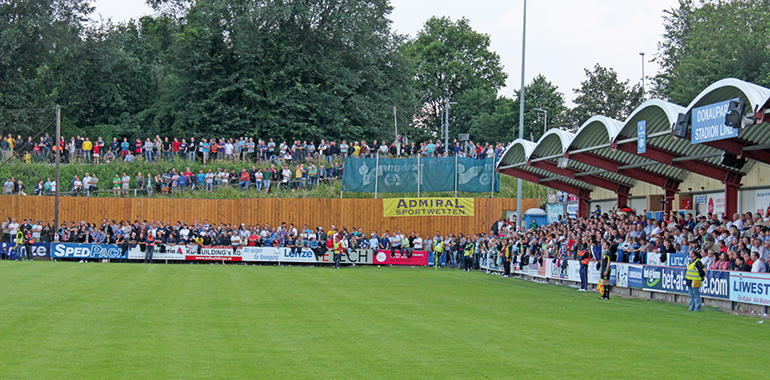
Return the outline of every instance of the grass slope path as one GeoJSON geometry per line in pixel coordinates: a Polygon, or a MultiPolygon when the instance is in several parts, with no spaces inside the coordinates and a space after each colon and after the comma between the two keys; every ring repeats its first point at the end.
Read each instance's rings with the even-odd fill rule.
{"type": "Polygon", "coordinates": [[[574,289],[476,273],[421,268],[347,268],[337,271],[326,268],[296,267],[197,265],[113,265],[0,261],[0,319],[0,377],[4,379],[247,379],[449,379],[514,378],[545,379],[766,378],[770,325],[710,309],[698,314],[686,312],[681,305],[629,299],[597,300],[598,293],[576,293],[574,289]]]}

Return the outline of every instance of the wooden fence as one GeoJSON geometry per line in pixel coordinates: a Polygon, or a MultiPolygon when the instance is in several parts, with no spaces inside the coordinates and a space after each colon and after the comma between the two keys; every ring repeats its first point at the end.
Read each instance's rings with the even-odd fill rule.
{"type": "MultiPolygon", "coordinates": [[[[331,226],[352,228],[362,227],[364,231],[378,231],[402,229],[406,232],[416,231],[422,234],[433,234],[437,231],[459,233],[488,232],[492,223],[504,214],[505,210],[516,210],[516,199],[506,198],[475,198],[475,216],[458,217],[454,216],[383,217],[382,199],[334,199],[300,198],[216,199],[95,198],[61,197],[60,202],[60,221],[81,221],[101,223],[102,219],[174,222],[179,221],[190,223],[207,220],[211,223],[226,223],[251,225],[269,223],[274,227],[282,222],[293,223],[299,228],[306,224],[315,227],[321,226],[327,229],[331,226]]],[[[54,198],[37,196],[0,196],[0,218],[13,217],[20,219],[28,218],[45,221],[54,221],[54,198]]],[[[523,199],[524,210],[539,207],[541,202],[537,199],[523,199]]]]}

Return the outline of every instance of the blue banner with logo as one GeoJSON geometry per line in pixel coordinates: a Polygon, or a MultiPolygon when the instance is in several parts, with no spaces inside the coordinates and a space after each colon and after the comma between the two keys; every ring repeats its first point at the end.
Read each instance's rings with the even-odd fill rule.
{"type": "Polygon", "coordinates": [[[55,258],[88,259],[128,259],[127,251],[125,254],[122,249],[116,245],[86,244],[62,243],[51,243],[51,255],[55,258]]]}
{"type": "MultiPolygon", "coordinates": [[[[32,253],[33,257],[50,257],[50,243],[34,243],[31,245],[32,253]]],[[[15,243],[10,243],[6,242],[4,243],[0,243],[0,251],[4,254],[9,255],[11,250],[15,245],[15,243]]],[[[26,258],[25,248],[22,244],[21,250],[21,254],[26,258]]]]}
{"type": "Polygon", "coordinates": [[[737,101],[740,99],[736,98],[734,99],[716,103],[693,109],[691,116],[692,123],[691,142],[694,144],[731,138],[738,137],[740,129],[730,127],[725,124],[725,118],[731,101],[737,101]]]}
{"type": "Polygon", "coordinates": [[[637,127],[638,131],[637,150],[637,154],[642,154],[646,153],[647,133],[646,124],[646,120],[638,121],[637,127]]]}
{"type": "Polygon", "coordinates": [[[399,159],[354,158],[350,157],[345,160],[343,175],[343,190],[351,192],[375,192],[390,193],[417,193],[417,180],[421,177],[420,188],[421,192],[442,192],[455,190],[455,181],[457,181],[457,190],[463,192],[484,193],[493,191],[499,191],[499,179],[494,170],[494,159],[490,157],[482,160],[464,157],[420,158],[418,171],[418,158],[399,159]]]}
{"type": "MultiPolygon", "coordinates": [[[[671,293],[688,294],[689,290],[685,280],[686,268],[678,267],[644,266],[643,273],[645,289],[663,291],[671,293]]],[[[701,291],[701,295],[716,298],[729,299],[730,286],[729,285],[730,279],[729,272],[723,271],[706,271],[706,277],[702,283],[701,291]]]]}
{"type": "Polygon", "coordinates": [[[668,262],[669,266],[680,267],[685,267],[690,263],[690,259],[689,254],[679,254],[673,253],[675,254],[669,254],[668,257],[668,262]]]}
{"type": "Polygon", "coordinates": [[[643,266],[638,266],[628,265],[628,287],[633,288],[640,289],[644,287],[643,270],[643,266]]]}

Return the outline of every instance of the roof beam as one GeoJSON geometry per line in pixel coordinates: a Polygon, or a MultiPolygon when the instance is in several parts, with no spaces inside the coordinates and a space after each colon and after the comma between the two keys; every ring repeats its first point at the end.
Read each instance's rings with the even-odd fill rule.
{"type": "Polygon", "coordinates": [[[619,183],[602,177],[591,175],[585,175],[578,178],[575,176],[580,172],[565,168],[560,168],[556,165],[550,162],[542,161],[537,162],[532,162],[530,166],[537,168],[572,179],[574,179],[598,187],[613,191],[617,191],[619,186],[624,186],[628,187],[630,185],[623,183],[619,183]]]}
{"type": "Polygon", "coordinates": [[[753,146],[753,145],[739,141],[735,139],[726,139],[724,140],[712,141],[701,143],[703,144],[735,155],[739,157],[743,157],[767,164],[770,164],[770,151],[764,149],[758,150],[744,150],[745,148],[753,146]]]}
{"type": "Polygon", "coordinates": [[[592,153],[581,153],[570,155],[569,159],[622,175],[647,183],[664,188],[672,181],[682,182],[677,179],[664,176],[647,170],[634,168],[624,169],[620,169],[621,163],[592,153]]]}
{"type": "MultiPolygon", "coordinates": [[[[519,178],[533,183],[540,184],[543,177],[533,173],[524,170],[513,168],[501,169],[499,173],[510,175],[516,178],[519,178]]],[[[559,181],[549,181],[546,186],[558,190],[571,194],[580,195],[590,194],[591,190],[578,187],[559,181]]]]}
{"type": "Polygon", "coordinates": [[[615,147],[619,150],[632,154],[695,173],[717,180],[724,183],[734,171],[727,170],[718,166],[709,164],[701,161],[692,160],[682,161],[674,161],[674,159],[682,156],[674,153],[648,144],[646,153],[638,154],[636,144],[622,144],[615,147]]]}

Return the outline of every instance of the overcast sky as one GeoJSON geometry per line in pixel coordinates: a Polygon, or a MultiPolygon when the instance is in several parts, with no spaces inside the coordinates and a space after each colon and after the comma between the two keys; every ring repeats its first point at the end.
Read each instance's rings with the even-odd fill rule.
{"type": "MultiPolygon", "coordinates": [[[[639,53],[645,52],[645,76],[652,77],[659,67],[652,60],[664,30],[662,22],[663,11],[677,6],[678,0],[529,0],[527,12],[527,46],[525,75],[527,84],[538,74],[542,74],[564,93],[568,101],[574,98],[573,90],[585,79],[583,68],[591,68],[597,63],[616,70],[621,80],[630,79],[633,84],[641,81],[642,59],[639,53]]],[[[488,34],[491,38],[491,49],[499,54],[505,71],[509,76],[502,94],[510,97],[520,86],[523,0],[390,0],[395,9],[390,17],[397,32],[414,36],[431,16],[448,16],[454,19],[466,17],[475,31],[488,34]]],[[[143,0],[95,0],[96,13],[117,22],[153,13],[143,0]]]]}

